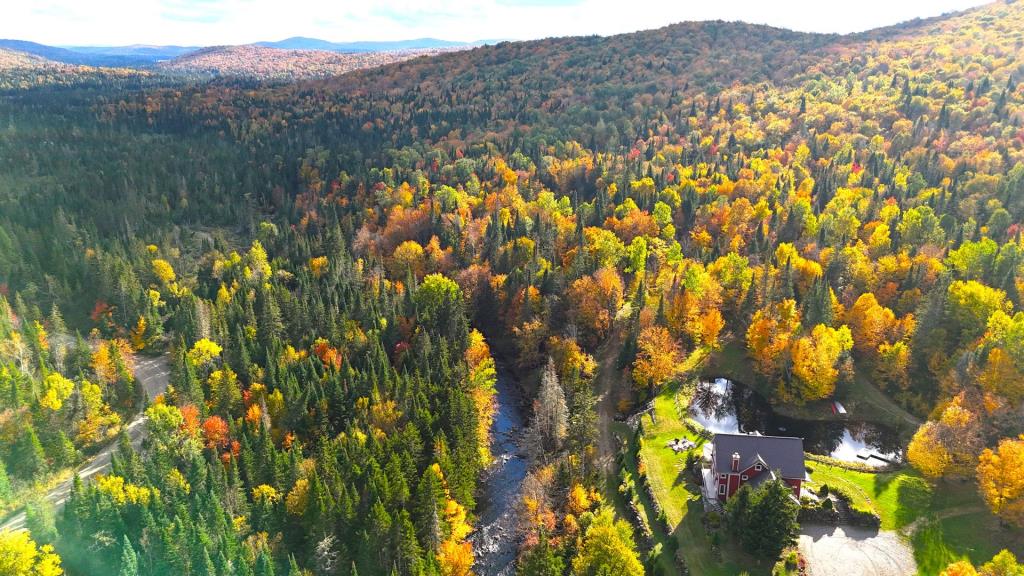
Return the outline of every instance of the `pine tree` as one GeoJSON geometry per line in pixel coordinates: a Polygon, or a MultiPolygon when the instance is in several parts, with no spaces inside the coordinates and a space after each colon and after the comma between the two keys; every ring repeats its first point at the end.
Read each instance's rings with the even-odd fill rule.
{"type": "Polygon", "coordinates": [[[123,537],[121,563],[119,572],[119,576],[139,576],[138,561],[136,553],[133,548],[126,534],[123,537]]]}
{"type": "Polygon", "coordinates": [[[254,576],[274,576],[275,572],[273,562],[266,550],[262,550],[257,558],[254,576]]]}
{"type": "Polygon", "coordinates": [[[0,458],[0,505],[5,504],[12,498],[12,489],[9,477],[6,470],[6,467],[0,458]]]}
{"type": "Polygon", "coordinates": [[[29,424],[23,432],[13,450],[13,461],[18,463],[18,467],[14,472],[20,477],[26,480],[31,480],[45,473],[47,466],[44,451],[34,428],[29,424]]]}

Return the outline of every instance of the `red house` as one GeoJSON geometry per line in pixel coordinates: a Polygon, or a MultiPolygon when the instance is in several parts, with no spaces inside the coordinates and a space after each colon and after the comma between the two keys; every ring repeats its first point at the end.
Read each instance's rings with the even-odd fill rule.
{"type": "Polygon", "coordinates": [[[804,463],[803,438],[764,436],[755,433],[750,435],[744,434],[717,434],[709,445],[711,454],[705,453],[711,465],[703,470],[706,497],[724,501],[730,497],[745,483],[754,487],[767,480],[780,479],[792,487],[794,496],[799,498],[801,484],[807,478],[804,463]]]}

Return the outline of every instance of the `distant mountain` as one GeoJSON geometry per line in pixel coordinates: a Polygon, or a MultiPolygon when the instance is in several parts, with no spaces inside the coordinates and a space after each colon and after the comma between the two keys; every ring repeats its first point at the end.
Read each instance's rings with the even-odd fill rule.
{"type": "Polygon", "coordinates": [[[262,79],[285,80],[300,78],[320,78],[338,75],[355,70],[376,67],[417,57],[455,50],[460,48],[417,49],[363,52],[343,52],[324,50],[295,50],[253,45],[209,47],[194,51],[156,65],[156,69],[168,72],[192,74],[245,77],[262,79]]]}
{"type": "Polygon", "coordinates": [[[5,71],[15,69],[33,69],[53,65],[55,63],[35,54],[30,54],[23,51],[17,51],[9,49],[0,48],[0,71],[5,71]]]}
{"type": "Polygon", "coordinates": [[[140,45],[124,46],[68,46],[63,48],[73,52],[98,56],[125,57],[158,60],[168,60],[199,49],[201,48],[196,46],[178,46],[140,45]]]}
{"type": "Polygon", "coordinates": [[[35,55],[54,61],[68,64],[107,67],[145,67],[160,61],[173,58],[198,49],[194,47],[137,45],[116,47],[57,47],[24,40],[0,39],[0,47],[35,55]]]}
{"type": "MultiPolygon", "coordinates": [[[[224,46],[203,47],[170,45],[166,46],[141,44],[125,46],[52,46],[29,41],[10,39],[0,39],[0,47],[38,56],[60,63],[104,67],[146,68],[190,54],[211,49],[223,50],[224,46]]],[[[362,53],[404,51],[420,51],[458,49],[497,43],[496,39],[471,42],[450,41],[433,38],[424,38],[395,41],[372,41],[334,42],[308,37],[294,37],[275,42],[256,42],[251,46],[291,50],[315,50],[346,53],[362,53]]]]}
{"type": "Polygon", "coordinates": [[[332,42],[316,38],[302,37],[292,37],[280,41],[272,42],[266,41],[254,43],[258,46],[289,49],[318,50],[324,50],[338,52],[377,52],[382,51],[460,48],[471,47],[495,43],[497,41],[485,40],[471,42],[451,41],[433,38],[424,38],[394,41],[370,41],[332,42]]]}
{"type": "Polygon", "coordinates": [[[38,56],[55,61],[73,64],[86,64],[87,56],[81,55],[66,49],[46,45],[28,41],[9,39],[0,39],[0,48],[4,48],[38,56]]]}

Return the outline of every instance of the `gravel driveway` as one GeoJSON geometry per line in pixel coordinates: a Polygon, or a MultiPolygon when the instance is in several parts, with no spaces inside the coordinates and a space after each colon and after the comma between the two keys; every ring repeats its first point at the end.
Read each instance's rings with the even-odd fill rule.
{"type": "Polygon", "coordinates": [[[799,540],[799,548],[805,559],[811,576],[908,576],[918,573],[911,549],[895,532],[873,530],[850,526],[826,526],[804,525],[799,540]]]}

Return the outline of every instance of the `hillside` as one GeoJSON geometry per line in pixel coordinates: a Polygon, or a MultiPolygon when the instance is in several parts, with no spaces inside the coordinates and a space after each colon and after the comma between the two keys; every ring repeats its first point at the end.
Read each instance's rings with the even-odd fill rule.
{"type": "Polygon", "coordinates": [[[355,70],[380,66],[413,58],[436,54],[442,51],[433,49],[358,53],[340,53],[322,50],[290,50],[250,45],[214,47],[198,50],[156,65],[158,70],[170,72],[181,72],[277,80],[336,76],[355,70]]]}
{"type": "MultiPolygon", "coordinates": [[[[96,82],[4,91],[0,101],[0,409],[0,511],[24,506],[33,539],[53,545],[70,574],[415,576],[620,574],[627,576],[916,573],[937,576],[953,561],[982,566],[1003,550],[1024,553],[1024,209],[1024,2],[997,2],[974,9],[851,35],[808,34],[737,22],[682,23],[630,34],[509,42],[418,57],[407,53],[354,54],[248,46],[209,48],[165,64],[158,79],[114,81],[109,70],[89,69],[96,82]],[[791,454],[805,499],[771,478],[776,454],[754,454],[731,478],[757,488],[722,511],[706,512],[702,487],[717,478],[697,465],[711,435],[753,430],[802,438],[791,454]],[[90,454],[112,454],[106,475],[75,483],[60,514],[43,505],[90,454]],[[169,386],[159,398],[146,398],[131,375],[133,357],[165,357],[169,386]],[[139,450],[120,432],[127,422],[144,422],[146,441],[139,450]],[[797,521],[851,522],[794,538],[797,521]]],[[[958,567],[961,574],[1020,572],[1006,551],[995,568],[958,567]]]]}
{"type": "Polygon", "coordinates": [[[446,49],[475,46],[485,42],[465,42],[451,41],[433,38],[424,38],[394,41],[366,41],[332,42],[316,38],[300,37],[292,37],[279,41],[266,41],[253,43],[258,46],[287,49],[318,50],[324,50],[342,52],[373,52],[407,50],[431,50],[446,49]]]}
{"type": "Polygon", "coordinates": [[[56,64],[41,57],[23,52],[9,49],[0,48],[0,71],[8,71],[12,69],[18,69],[37,68],[56,64]]]}

